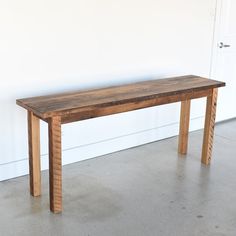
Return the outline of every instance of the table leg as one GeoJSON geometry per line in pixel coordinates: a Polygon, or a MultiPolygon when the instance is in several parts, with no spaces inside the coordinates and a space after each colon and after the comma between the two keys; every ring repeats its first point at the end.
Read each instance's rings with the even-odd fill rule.
{"type": "Polygon", "coordinates": [[[30,183],[30,191],[31,195],[35,197],[41,195],[41,177],[40,156],[40,123],[39,118],[38,118],[30,111],[28,111],[28,137],[29,157],[29,163],[30,183]]]}
{"type": "Polygon", "coordinates": [[[216,88],[212,90],[212,94],[210,94],[207,98],[206,112],[205,119],[204,136],[203,140],[202,153],[202,163],[206,164],[206,165],[210,164],[211,159],[212,155],[213,138],[214,134],[215,121],[216,113],[217,99],[218,89],[216,88]]]}
{"type": "Polygon", "coordinates": [[[181,101],[181,111],[180,120],[179,137],[179,141],[178,152],[183,155],[187,154],[188,140],[189,128],[190,112],[191,100],[181,101]]]}
{"type": "Polygon", "coordinates": [[[62,173],[61,152],[61,118],[59,117],[52,117],[49,121],[49,173],[50,195],[50,210],[55,213],[60,213],[62,210],[62,173]]]}

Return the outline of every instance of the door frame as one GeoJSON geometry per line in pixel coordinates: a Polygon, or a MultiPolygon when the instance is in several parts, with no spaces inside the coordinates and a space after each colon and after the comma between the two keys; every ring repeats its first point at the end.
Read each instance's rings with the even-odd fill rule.
{"type": "MultiPolygon", "coordinates": [[[[218,62],[219,58],[221,55],[220,51],[219,46],[218,47],[219,42],[224,42],[222,31],[223,29],[223,23],[222,14],[224,14],[222,10],[223,10],[224,5],[224,0],[216,0],[215,2],[216,6],[215,11],[214,30],[214,33],[212,43],[212,54],[211,58],[210,75],[209,77],[216,80],[219,80],[217,66],[218,68],[218,62]]],[[[229,117],[223,118],[217,118],[217,122],[219,121],[223,121],[228,119],[232,119],[236,118],[235,110],[229,117]]]]}
{"type": "Polygon", "coordinates": [[[217,79],[216,68],[217,68],[218,50],[218,43],[220,42],[221,24],[221,20],[222,8],[223,0],[216,0],[215,5],[215,15],[213,35],[212,46],[211,64],[210,67],[210,78],[215,79],[217,79]]]}

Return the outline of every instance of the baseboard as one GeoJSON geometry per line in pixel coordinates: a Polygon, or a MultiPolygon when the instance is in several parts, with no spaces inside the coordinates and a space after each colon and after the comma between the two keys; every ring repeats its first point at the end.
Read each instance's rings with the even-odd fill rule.
{"type": "MultiPolygon", "coordinates": [[[[115,137],[111,139],[101,141],[96,143],[92,143],[81,146],[75,147],[62,151],[63,159],[63,165],[69,164],[88,159],[119,151],[122,150],[141,145],[156,141],[175,136],[178,134],[179,127],[179,123],[173,123],[168,125],[138,132],[129,134],[119,137],[115,137]]],[[[0,181],[1,181],[21,176],[28,174],[28,159],[27,157],[23,159],[13,162],[2,164],[0,166],[0,181]]],[[[197,118],[191,119],[190,126],[190,131],[201,129],[203,126],[203,117],[199,117],[197,118]]],[[[41,155],[41,164],[42,170],[48,169],[48,155],[41,155]]]]}

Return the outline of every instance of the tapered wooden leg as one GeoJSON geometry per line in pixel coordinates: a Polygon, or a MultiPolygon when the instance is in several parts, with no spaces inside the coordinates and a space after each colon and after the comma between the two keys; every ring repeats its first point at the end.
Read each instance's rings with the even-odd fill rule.
{"type": "Polygon", "coordinates": [[[61,118],[59,117],[52,117],[49,121],[49,162],[50,194],[50,210],[55,213],[60,213],[62,210],[62,173],[61,152],[61,118]]]}
{"type": "Polygon", "coordinates": [[[30,192],[32,196],[36,197],[41,195],[41,177],[40,156],[40,122],[39,120],[32,112],[28,111],[28,138],[29,158],[29,164],[30,184],[30,192]]]}
{"type": "Polygon", "coordinates": [[[213,138],[214,134],[215,120],[216,115],[217,97],[218,89],[216,88],[217,89],[213,89],[212,94],[207,97],[206,113],[205,118],[204,136],[203,140],[202,153],[202,163],[206,164],[206,165],[210,164],[211,159],[212,155],[213,138]]]}
{"type": "Polygon", "coordinates": [[[183,155],[187,154],[188,140],[189,127],[190,113],[190,108],[191,102],[190,100],[186,100],[181,102],[181,111],[180,120],[179,137],[179,141],[178,152],[183,155]]]}

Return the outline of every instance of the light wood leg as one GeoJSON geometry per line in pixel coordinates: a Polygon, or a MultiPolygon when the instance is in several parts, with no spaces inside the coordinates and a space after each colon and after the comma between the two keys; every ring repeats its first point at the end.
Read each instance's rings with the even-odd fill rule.
{"type": "Polygon", "coordinates": [[[62,210],[62,173],[61,152],[61,118],[59,117],[52,117],[49,121],[49,162],[50,194],[50,210],[55,213],[60,213],[62,210]]]}
{"type": "Polygon", "coordinates": [[[41,195],[41,177],[40,156],[40,122],[39,120],[32,112],[28,111],[28,137],[29,157],[29,163],[30,183],[30,191],[31,195],[35,197],[41,195]]]}
{"type": "Polygon", "coordinates": [[[206,165],[210,164],[211,159],[212,155],[213,138],[214,134],[215,121],[216,113],[217,99],[218,89],[216,88],[217,89],[213,89],[212,94],[207,97],[206,113],[205,118],[205,122],[204,133],[202,151],[202,160],[201,158],[202,163],[206,164],[206,165]]]}
{"type": "Polygon", "coordinates": [[[181,111],[180,120],[179,137],[179,141],[178,152],[183,155],[187,154],[188,142],[189,127],[190,113],[191,100],[181,101],[181,111]]]}

